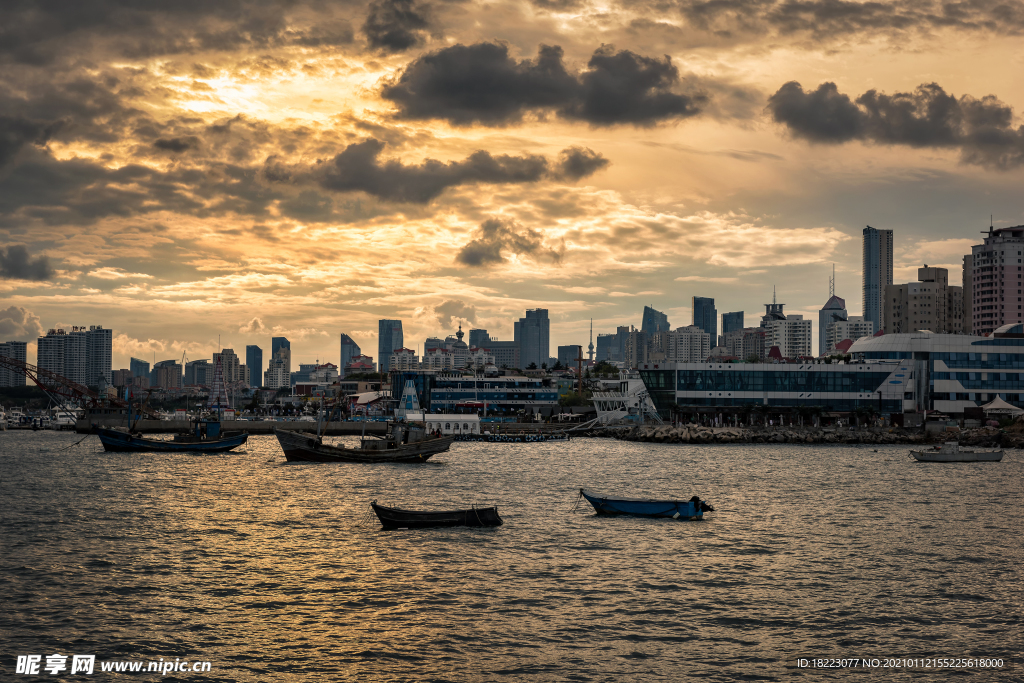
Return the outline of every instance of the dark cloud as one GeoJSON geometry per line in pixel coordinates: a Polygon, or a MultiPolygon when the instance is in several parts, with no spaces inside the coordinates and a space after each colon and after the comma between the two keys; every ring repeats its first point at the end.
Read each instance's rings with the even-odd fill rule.
{"type": "Polygon", "coordinates": [[[556,166],[556,176],[570,180],[578,180],[588,176],[605,167],[610,163],[608,159],[588,148],[574,146],[561,151],[556,166]]]}
{"type": "Polygon", "coordinates": [[[969,0],[965,2],[946,2],[942,0],[896,0],[892,2],[860,2],[833,0],[680,0],[678,7],[690,26],[726,38],[744,34],[762,35],[769,33],[787,36],[803,34],[819,40],[858,34],[884,34],[923,33],[944,29],[1015,35],[1024,33],[1024,3],[1019,0],[969,0]]]}
{"type": "Polygon", "coordinates": [[[264,177],[273,182],[301,182],[311,175],[323,188],[343,192],[361,191],[384,200],[417,203],[428,203],[450,187],[475,184],[513,184],[532,183],[546,178],[575,180],[595,172],[608,161],[591,150],[576,148],[564,150],[560,161],[552,171],[546,157],[538,155],[493,155],[480,149],[461,161],[443,162],[427,158],[419,164],[407,165],[396,159],[381,160],[380,156],[386,146],[384,142],[372,138],[350,145],[331,160],[318,165],[310,171],[287,167],[274,158],[268,159],[263,171],[264,177]]]}
{"type": "Polygon", "coordinates": [[[443,327],[452,325],[454,320],[465,320],[471,323],[476,320],[477,312],[475,307],[460,300],[445,300],[433,308],[439,324],[443,327]]]}
{"type": "Polygon", "coordinates": [[[776,121],[786,126],[793,135],[815,142],[839,143],[851,140],[862,140],[882,144],[959,149],[963,162],[1004,170],[1024,166],[1024,126],[1013,128],[1013,110],[990,94],[980,99],[965,95],[958,98],[947,93],[937,84],[923,84],[911,93],[883,94],[871,89],[853,101],[832,83],[824,83],[812,92],[805,93],[799,83],[789,82],[769,98],[768,109],[776,121]]]}
{"type": "Polygon", "coordinates": [[[0,309],[0,339],[7,341],[33,341],[45,333],[39,317],[26,309],[20,307],[12,306],[6,309],[0,309]]]}
{"type": "Polygon", "coordinates": [[[543,238],[540,232],[520,226],[513,221],[506,221],[495,219],[490,219],[483,222],[475,234],[475,238],[462,247],[455,257],[456,262],[469,266],[476,267],[505,262],[505,254],[545,256],[556,262],[562,258],[562,251],[545,248],[543,244],[543,238]]]}
{"type": "Polygon", "coordinates": [[[312,46],[345,44],[353,40],[353,32],[345,15],[351,13],[355,3],[295,3],[276,0],[229,0],[225,2],[202,0],[159,1],[140,3],[129,0],[7,0],[0,11],[0,60],[33,65],[47,65],[94,51],[105,50],[123,57],[135,59],[171,54],[270,48],[289,45],[312,46]]]}
{"type": "Polygon", "coordinates": [[[594,52],[584,72],[571,75],[564,66],[562,49],[557,46],[540,46],[536,59],[517,60],[509,56],[506,44],[479,43],[471,45],[456,45],[419,57],[382,90],[382,96],[396,104],[400,119],[444,119],[455,125],[478,123],[489,125],[507,125],[519,121],[529,112],[553,112],[564,118],[584,121],[597,126],[628,124],[645,126],[698,114],[707,98],[701,93],[684,94],[673,92],[680,87],[680,75],[668,57],[657,59],[641,56],[627,50],[617,52],[610,46],[603,46],[594,52]]]}
{"type": "Polygon", "coordinates": [[[42,256],[31,258],[25,246],[19,245],[9,246],[6,251],[0,247],[0,278],[7,279],[16,279],[42,281],[53,279],[54,271],[49,262],[48,257],[42,256]]]}
{"type": "Polygon", "coordinates": [[[422,43],[429,24],[430,5],[416,6],[415,0],[377,0],[370,3],[368,16],[362,28],[371,47],[392,53],[405,51],[422,43]]]}
{"type": "Polygon", "coordinates": [[[11,160],[26,145],[44,145],[51,136],[53,131],[60,126],[59,122],[52,122],[48,123],[30,120],[25,118],[0,115],[0,168],[11,160]]]}
{"type": "Polygon", "coordinates": [[[194,136],[181,136],[170,138],[159,138],[154,141],[153,146],[161,150],[179,153],[198,147],[199,139],[194,136]]]}

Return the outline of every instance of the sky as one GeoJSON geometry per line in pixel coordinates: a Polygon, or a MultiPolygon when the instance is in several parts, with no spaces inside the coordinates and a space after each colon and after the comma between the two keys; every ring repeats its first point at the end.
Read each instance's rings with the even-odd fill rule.
{"type": "Polygon", "coordinates": [[[407,347],[422,351],[424,339],[478,326],[505,341],[527,308],[549,309],[552,345],[587,343],[591,318],[595,334],[640,323],[643,305],[666,311],[673,327],[691,324],[691,296],[713,296],[719,313],[745,310],[747,325],[756,325],[775,288],[787,311],[816,319],[835,263],[836,289],[853,315],[861,312],[861,232],[865,225],[895,231],[895,282],[913,281],[922,264],[949,267],[951,283],[960,283],[962,258],[992,219],[996,227],[1024,224],[1024,68],[1022,0],[847,2],[840,0],[614,0],[452,1],[206,0],[11,0],[0,7],[0,341],[33,341],[50,328],[97,324],[114,329],[113,367],[128,368],[128,359],[209,358],[215,350],[258,344],[268,359],[271,335],[292,341],[293,362],[338,361],[340,332],[377,357],[377,319],[401,318],[407,347]]]}

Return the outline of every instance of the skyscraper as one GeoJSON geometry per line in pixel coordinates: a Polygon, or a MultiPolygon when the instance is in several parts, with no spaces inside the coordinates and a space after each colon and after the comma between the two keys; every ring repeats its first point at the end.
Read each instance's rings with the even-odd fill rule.
{"type": "Polygon", "coordinates": [[[263,375],[263,352],[260,346],[254,345],[246,345],[246,365],[248,372],[250,386],[260,386],[263,375]]]}
{"type": "Polygon", "coordinates": [[[1017,300],[1021,298],[1022,278],[1021,262],[1024,252],[1024,225],[996,229],[990,225],[982,244],[973,246],[969,269],[965,258],[964,281],[964,304],[966,325],[973,335],[982,336],[990,334],[1004,324],[1024,322],[1024,310],[1017,300]]]}
{"type": "Polygon", "coordinates": [[[271,356],[275,356],[280,348],[285,348],[290,349],[290,342],[287,338],[283,337],[272,337],[272,341],[271,356]]]}
{"type": "Polygon", "coordinates": [[[404,347],[404,338],[402,324],[402,320],[396,320],[380,319],[379,323],[378,366],[381,372],[387,372],[389,369],[390,358],[393,351],[404,347]]]}
{"type": "Polygon", "coordinates": [[[344,369],[351,361],[356,356],[362,355],[361,349],[348,334],[340,333],[340,352],[339,373],[340,377],[344,377],[344,369]]]}
{"type": "Polygon", "coordinates": [[[101,326],[80,327],[75,326],[70,334],[62,329],[50,329],[45,337],[39,337],[37,341],[37,366],[68,378],[80,384],[97,387],[110,386],[111,378],[112,331],[101,326]]]}
{"type": "Polygon", "coordinates": [[[886,286],[893,284],[893,230],[880,230],[867,226],[863,231],[863,317],[874,324],[876,330],[883,330],[883,301],[886,286]]]}
{"type": "MultiPolygon", "coordinates": [[[[0,355],[2,355],[23,362],[27,362],[27,343],[18,341],[9,341],[0,344],[0,355]]],[[[0,387],[26,386],[27,380],[25,375],[19,372],[0,367],[0,387]]]]}
{"type": "Polygon", "coordinates": [[[483,348],[490,339],[487,329],[471,329],[469,332],[469,348],[483,348]]]}
{"type": "Polygon", "coordinates": [[[743,329],[744,325],[744,311],[738,312],[722,313],[722,326],[721,335],[726,335],[731,332],[738,330],[743,329]]]}
{"type": "Polygon", "coordinates": [[[849,317],[846,308],[845,300],[835,295],[835,277],[833,264],[833,274],[829,281],[829,299],[819,312],[818,338],[818,355],[823,357],[830,349],[828,337],[828,326],[833,323],[847,321],[849,317]]]}
{"type": "Polygon", "coordinates": [[[649,306],[644,306],[643,313],[641,331],[649,337],[655,333],[660,332],[666,332],[670,330],[670,326],[667,315],[649,306]]]}
{"type": "Polygon", "coordinates": [[[144,360],[132,357],[130,360],[130,370],[133,378],[150,377],[150,363],[144,360]]]}
{"type": "Polygon", "coordinates": [[[549,352],[550,323],[547,309],[531,309],[526,311],[526,315],[514,324],[514,340],[519,345],[521,367],[524,369],[529,368],[532,363],[538,369],[551,358],[549,352]]]}
{"type": "Polygon", "coordinates": [[[714,305],[714,299],[712,298],[694,296],[692,299],[693,324],[709,335],[713,343],[717,343],[717,311],[714,305]]]}

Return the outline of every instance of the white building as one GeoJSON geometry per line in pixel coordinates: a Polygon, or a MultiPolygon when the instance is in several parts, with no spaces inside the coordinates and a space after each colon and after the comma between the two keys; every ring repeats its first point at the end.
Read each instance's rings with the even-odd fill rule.
{"type": "Polygon", "coordinates": [[[214,353],[212,359],[212,364],[215,369],[219,358],[222,368],[224,384],[230,384],[246,380],[241,373],[241,367],[239,358],[232,349],[222,349],[221,353],[214,353]]]}
{"type": "Polygon", "coordinates": [[[664,349],[666,360],[680,362],[701,362],[709,357],[711,349],[711,335],[704,331],[698,326],[692,325],[684,327],[680,327],[673,331],[658,334],[665,335],[663,350],[664,349]]]}
{"type": "Polygon", "coordinates": [[[825,354],[832,353],[835,349],[837,344],[847,339],[855,341],[864,336],[871,336],[875,332],[873,322],[865,320],[863,316],[851,316],[846,320],[833,320],[826,325],[825,346],[825,354]]]}
{"type": "Polygon", "coordinates": [[[424,370],[449,370],[454,369],[454,354],[446,349],[442,348],[432,348],[425,351],[420,368],[424,370]]]}
{"type": "Polygon", "coordinates": [[[406,348],[400,348],[393,351],[390,360],[389,367],[389,371],[417,371],[420,367],[419,358],[414,350],[406,348]]]}
{"type": "Polygon", "coordinates": [[[783,358],[795,358],[803,356],[812,356],[812,320],[805,320],[801,314],[788,314],[784,320],[770,320],[765,325],[766,334],[765,343],[766,350],[777,345],[783,358]]]}

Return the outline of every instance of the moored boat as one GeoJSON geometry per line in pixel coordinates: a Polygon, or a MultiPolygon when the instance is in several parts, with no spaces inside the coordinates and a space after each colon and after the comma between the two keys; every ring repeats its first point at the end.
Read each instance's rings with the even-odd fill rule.
{"type": "Polygon", "coordinates": [[[148,438],[132,433],[127,430],[97,427],[96,431],[106,451],[117,452],[218,452],[229,451],[247,443],[248,433],[229,433],[213,435],[177,434],[171,439],[165,440],[148,438]]]}
{"type": "Polygon", "coordinates": [[[1002,460],[1004,450],[982,450],[963,448],[956,442],[948,442],[927,450],[910,450],[911,455],[919,462],[997,462],[1002,460]]]}
{"type": "Polygon", "coordinates": [[[448,450],[455,436],[429,436],[422,428],[400,425],[392,425],[384,439],[363,439],[359,447],[349,447],[325,444],[318,435],[279,429],[273,430],[288,461],[320,462],[387,463],[415,463],[424,462],[434,455],[448,450]]]}
{"type": "Polygon", "coordinates": [[[688,520],[702,520],[704,512],[715,511],[713,507],[696,496],[687,501],[642,499],[608,496],[580,488],[580,495],[592,505],[598,515],[619,515],[649,517],[659,517],[688,520]]]}
{"type": "Polygon", "coordinates": [[[499,526],[503,524],[496,507],[472,507],[468,509],[447,511],[414,511],[378,505],[376,500],[372,500],[370,505],[385,529],[410,528],[452,527],[456,526],[479,527],[499,526]]]}

